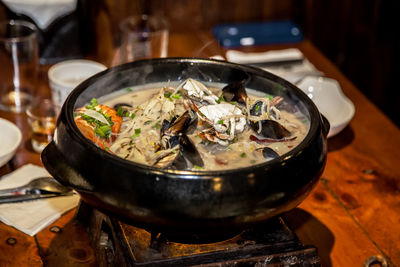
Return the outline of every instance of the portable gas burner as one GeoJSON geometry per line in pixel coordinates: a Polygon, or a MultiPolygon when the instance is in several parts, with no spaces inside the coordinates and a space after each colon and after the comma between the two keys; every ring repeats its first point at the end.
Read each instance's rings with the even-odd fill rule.
{"type": "Polygon", "coordinates": [[[123,223],[114,218],[110,217],[82,202],[81,202],[76,216],[87,228],[93,248],[94,248],[97,260],[100,266],[207,266],[320,266],[320,260],[315,247],[303,245],[298,239],[294,232],[289,228],[282,218],[274,218],[253,228],[245,230],[223,240],[206,242],[198,236],[187,236],[183,239],[161,233],[151,233],[143,229],[123,223]]]}

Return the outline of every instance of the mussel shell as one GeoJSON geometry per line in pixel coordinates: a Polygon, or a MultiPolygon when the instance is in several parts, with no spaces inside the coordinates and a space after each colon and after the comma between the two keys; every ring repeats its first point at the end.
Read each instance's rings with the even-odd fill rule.
{"type": "Polygon", "coordinates": [[[195,166],[204,167],[204,163],[199,153],[187,135],[183,134],[179,134],[170,138],[168,141],[169,145],[169,148],[176,148],[179,152],[172,152],[164,157],[159,159],[154,166],[162,168],[170,168],[180,170],[184,170],[191,169],[195,166]]]}
{"type": "Polygon", "coordinates": [[[250,127],[259,135],[266,138],[279,139],[286,138],[284,137],[289,137],[291,134],[288,130],[279,123],[277,121],[271,120],[262,120],[257,122],[251,121],[250,122],[250,127]],[[260,125],[261,123],[261,130],[259,129],[260,125]]]}
{"type": "Polygon", "coordinates": [[[274,159],[278,157],[279,155],[278,153],[271,148],[269,147],[265,147],[261,149],[263,157],[267,159],[270,158],[270,159],[274,159]]]}
{"type": "Polygon", "coordinates": [[[225,86],[222,90],[225,101],[230,102],[235,101],[241,104],[245,104],[246,103],[247,93],[245,89],[244,82],[245,81],[235,81],[225,86]]]}
{"type": "MultiPolygon", "coordinates": [[[[188,112],[190,111],[185,111],[182,115],[175,120],[170,122],[167,129],[161,134],[171,135],[170,136],[176,135],[180,133],[185,133],[190,125],[196,121],[197,117],[191,117],[194,115],[188,112]]],[[[165,127],[164,122],[163,123],[162,129],[165,127]]]]}
{"type": "Polygon", "coordinates": [[[161,136],[165,134],[165,132],[169,127],[171,123],[168,120],[164,119],[162,123],[160,131],[161,135],[161,136]]]}
{"type": "Polygon", "coordinates": [[[262,110],[261,110],[263,102],[261,101],[257,101],[251,108],[250,110],[250,114],[253,116],[260,116],[262,114],[262,110]]]}
{"type": "Polygon", "coordinates": [[[192,142],[188,137],[187,135],[183,134],[179,136],[179,141],[180,149],[178,155],[173,164],[175,168],[180,169],[189,169],[194,167],[195,166],[204,167],[204,163],[199,153],[192,142]]]}
{"type": "Polygon", "coordinates": [[[125,108],[132,108],[132,105],[127,103],[118,103],[116,104],[112,107],[116,110],[118,110],[119,107],[120,109],[120,107],[124,109],[125,108]]]}
{"type": "Polygon", "coordinates": [[[178,145],[180,144],[180,140],[178,139],[180,139],[179,135],[177,135],[170,137],[168,140],[168,147],[166,148],[173,148],[178,145]]]}

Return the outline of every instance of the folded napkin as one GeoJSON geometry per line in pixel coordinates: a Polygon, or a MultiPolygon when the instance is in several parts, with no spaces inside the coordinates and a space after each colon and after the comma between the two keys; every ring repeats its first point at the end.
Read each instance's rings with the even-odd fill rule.
{"type": "Polygon", "coordinates": [[[295,83],[299,81],[305,77],[309,75],[316,76],[322,75],[322,73],[315,68],[313,64],[308,61],[304,56],[301,51],[295,48],[288,48],[290,49],[268,51],[266,52],[257,52],[247,53],[239,51],[233,50],[227,50],[226,55],[227,60],[233,62],[242,64],[271,63],[297,61],[299,62],[294,63],[288,63],[276,64],[268,66],[264,66],[260,65],[261,68],[285,79],[290,82],[295,83]]]}
{"type": "MultiPolygon", "coordinates": [[[[79,199],[79,195],[73,195],[71,196],[67,196],[28,201],[18,203],[0,204],[0,221],[1,221],[29,235],[33,236],[60,217],[62,214],[78,205],[79,199]]],[[[33,179],[36,178],[49,175],[44,168],[31,164],[27,164],[13,172],[0,178],[0,189],[11,188],[24,185],[33,179]]]]}

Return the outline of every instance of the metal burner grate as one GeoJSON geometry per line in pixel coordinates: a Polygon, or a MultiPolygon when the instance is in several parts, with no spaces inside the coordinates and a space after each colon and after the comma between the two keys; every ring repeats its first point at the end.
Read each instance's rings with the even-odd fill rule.
{"type": "Polygon", "coordinates": [[[123,223],[100,212],[81,202],[76,217],[85,224],[88,230],[92,245],[95,251],[97,260],[101,266],[199,266],[311,266],[320,266],[320,259],[314,246],[304,246],[286,224],[282,218],[275,218],[223,240],[211,243],[202,243],[198,236],[188,237],[184,243],[174,237],[161,233],[152,234],[143,229],[123,223]]]}

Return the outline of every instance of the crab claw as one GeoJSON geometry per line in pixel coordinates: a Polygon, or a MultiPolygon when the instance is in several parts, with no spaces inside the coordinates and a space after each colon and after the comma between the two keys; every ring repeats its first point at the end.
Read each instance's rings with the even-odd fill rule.
{"type": "Polygon", "coordinates": [[[190,98],[192,98],[197,101],[205,101],[211,104],[216,104],[218,100],[218,97],[211,92],[205,85],[198,81],[190,78],[181,83],[177,88],[177,90],[182,89],[184,90],[189,97],[190,98]]]}

